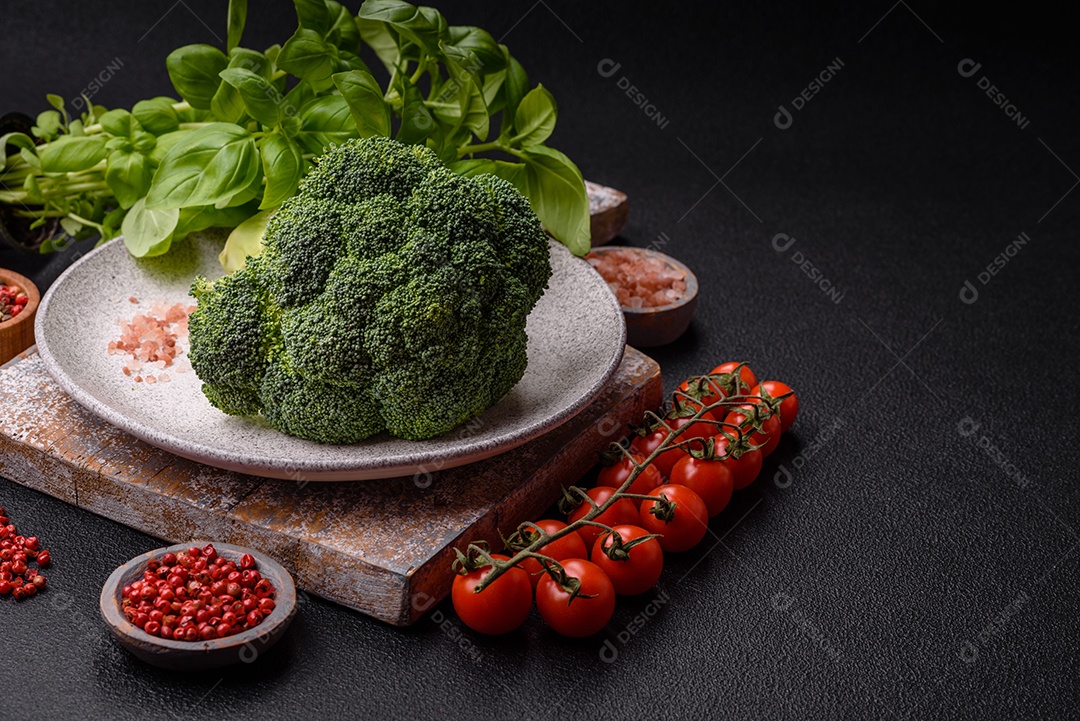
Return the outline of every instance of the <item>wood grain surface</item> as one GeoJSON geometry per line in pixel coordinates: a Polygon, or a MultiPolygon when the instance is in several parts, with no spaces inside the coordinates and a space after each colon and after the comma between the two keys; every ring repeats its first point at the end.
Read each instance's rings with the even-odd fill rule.
{"type": "Polygon", "coordinates": [[[561,427],[509,453],[475,464],[443,471],[435,466],[411,477],[372,481],[324,483],[265,479],[212,468],[171,455],[106,424],[82,409],[56,386],[34,353],[21,356],[0,371],[0,475],[171,543],[203,538],[250,547],[277,559],[306,591],[399,626],[413,623],[450,591],[452,551],[480,538],[497,542],[500,531],[507,535],[523,520],[537,518],[559,495],[560,487],[572,484],[597,462],[601,450],[662,401],[660,370],[654,360],[629,347],[622,364],[606,388],[591,405],[561,427]]]}

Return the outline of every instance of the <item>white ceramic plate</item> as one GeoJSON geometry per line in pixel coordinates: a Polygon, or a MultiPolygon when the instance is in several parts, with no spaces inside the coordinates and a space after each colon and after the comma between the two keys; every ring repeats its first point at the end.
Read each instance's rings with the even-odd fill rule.
{"type": "Polygon", "coordinates": [[[621,362],[626,339],[622,311],[600,276],[559,244],[551,242],[552,275],[548,290],[528,317],[528,369],[512,391],[478,419],[440,438],[417,442],[381,435],[355,445],[323,445],[288,436],[256,420],[227,416],[208,404],[193,371],[179,374],[168,368],[170,383],[136,383],[122,372],[124,356],[107,354],[108,341],[119,339],[118,319],[128,319],[156,303],[193,303],[187,292],[195,274],[217,277],[222,273],[217,261],[221,237],[196,235],[165,259],[133,260],[119,239],[104,245],[72,265],[46,293],[35,321],[39,354],[57,383],[90,412],[155,446],[205,464],[265,477],[328,481],[398,477],[463,465],[502,453],[550,431],[584,408],[606,383],[621,362]]]}

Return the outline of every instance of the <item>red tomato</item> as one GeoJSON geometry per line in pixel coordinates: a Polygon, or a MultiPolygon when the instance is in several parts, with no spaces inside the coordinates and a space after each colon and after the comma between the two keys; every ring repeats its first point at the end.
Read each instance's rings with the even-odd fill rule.
{"type": "MultiPolygon", "coordinates": [[[[537,552],[559,561],[572,558],[581,558],[586,556],[587,550],[584,542],[579,533],[572,532],[539,548],[537,552]]],[[[527,558],[518,565],[528,574],[533,590],[545,574],[539,561],[532,558],[527,558]]],[[[565,528],[567,524],[555,519],[544,519],[535,523],[549,535],[565,528]]]]}
{"type": "MultiPolygon", "coordinates": [[[[676,440],[680,442],[696,438],[705,439],[714,435],[717,431],[717,426],[704,421],[715,421],[717,418],[712,411],[706,411],[702,415],[700,420],[689,427],[679,435],[676,440]]],[[[669,417],[665,419],[665,424],[673,431],[688,425],[691,421],[691,417],[669,417]]]]}
{"type": "MultiPolygon", "coordinates": [[[[645,460],[643,456],[633,454],[632,459],[624,455],[620,460],[613,465],[603,467],[599,473],[597,485],[619,489],[627,479],[634,468],[635,463],[640,464],[645,460]]],[[[640,472],[635,480],[627,490],[627,492],[637,494],[645,494],[663,483],[663,479],[659,471],[654,464],[650,464],[640,472]]],[[[638,499],[627,499],[632,501],[637,508],[642,502],[638,499]]]]}
{"type": "Polygon", "coordinates": [[[545,576],[538,585],[536,595],[538,609],[545,622],[561,635],[576,638],[591,636],[604,628],[612,617],[615,606],[615,590],[612,582],[600,567],[584,559],[571,559],[562,564],[568,576],[579,579],[581,585],[580,594],[571,601],[569,592],[564,590],[549,576],[545,576]]]}
{"type": "MultiPolygon", "coordinates": [[[[746,395],[758,382],[756,376],[749,366],[744,365],[738,373],[738,383],[733,376],[730,383],[726,385],[720,383],[718,378],[712,382],[717,392],[703,398],[707,406],[731,395],[746,395]]],[[[733,374],[739,363],[735,362],[728,362],[717,366],[708,374],[712,376],[733,374]]]]}
{"type": "Polygon", "coordinates": [[[788,431],[797,417],[799,405],[797,396],[793,392],[790,386],[782,382],[773,380],[767,380],[754,387],[751,391],[753,395],[763,395],[763,390],[774,398],[791,393],[791,395],[780,402],[778,412],[783,433],[788,431]]]}
{"type": "MultiPolygon", "coordinates": [[[[655,538],[643,542],[630,549],[626,556],[617,560],[611,559],[605,551],[611,547],[613,539],[612,534],[606,534],[597,539],[592,551],[592,562],[602,569],[610,579],[617,594],[624,595],[635,595],[643,593],[654,587],[660,577],[663,567],[663,552],[659,543],[655,538]]],[[[625,543],[650,534],[637,525],[620,525],[613,529],[625,543]]]]}
{"type": "Polygon", "coordinates": [[[724,420],[729,425],[724,428],[734,435],[735,431],[731,426],[741,426],[750,443],[756,446],[762,446],[761,451],[764,457],[770,455],[778,445],[782,431],[781,421],[777,415],[772,415],[762,421],[760,432],[749,425],[743,426],[744,421],[753,414],[749,412],[749,405],[742,405],[737,408],[744,410],[734,410],[727,415],[724,420]]]}
{"type": "Polygon", "coordinates": [[[688,455],[677,463],[672,472],[671,483],[684,486],[696,492],[705,503],[709,517],[714,517],[724,510],[731,498],[734,487],[734,478],[731,470],[724,462],[716,460],[701,460],[688,455]]]}
{"type": "MultiPolygon", "coordinates": [[[[532,587],[525,571],[518,567],[511,568],[480,593],[475,593],[474,589],[492,566],[486,566],[464,575],[455,575],[452,587],[452,600],[455,611],[464,623],[477,632],[492,635],[504,634],[514,630],[523,624],[529,614],[532,604],[532,587]]],[[[509,560],[507,556],[495,554],[491,557],[498,560],[509,560]]]]}
{"type": "MultiPolygon", "coordinates": [[[[722,461],[732,472],[735,490],[743,489],[755,481],[761,470],[763,458],[760,450],[743,450],[737,459],[733,456],[722,461]]],[[[734,443],[727,436],[721,434],[714,437],[715,449],[715,454],[721,456],[725,454],[729,444],[734,443]]]]}
{"type": "Polygon", "coordinates": [[[696,492],[685,486],[669,484],[654,489],[649,495],[658,497],[662,495],[675,504],[674,514],[671,520],[665,520],[650,512],[655,508],[660,511],[658,504],[653,501],[644,501],[639,512],[640,526],[650,533],[664,534],[657,540],[664,551],[679,552],[691,549],[701,541],[708,529],[708,510],[706,504],[696,492]]]}
{"type": "MultiPolygon", "coordinates": [[[[649,456],[668,436],[671,432],[665,427],[661,426],[643,436],[635,435],[630,444],[630,451],[645,458],[649,456]]],[[[669,476],[671,469],[678,460],[686,454],[683,449],[677,447],[666,450],[652,462],[666,479],[669,476]]]]}
{"type": "MultiPolygon", "coordinates": [[[[618,500],[608,509],[592,520],[598,523],[611,527],[622,524],[633,524],[637,518],[637,509],[630,499],[623,498],[618,500]]],[[[602,505],[617,489],[603,486],[599,486],[587,491],[587,495],[598,505],[602,505]]],[[[586,549],[591,548],[597,537],[602,534],[604,530],[591,526],[584,526],[577,530],[585,544],[586,549]]],[[[569,516],[568,523],[573,523],[583,517],[592,510],[592,506],[583,500],[575,510],[569,516]]]]}

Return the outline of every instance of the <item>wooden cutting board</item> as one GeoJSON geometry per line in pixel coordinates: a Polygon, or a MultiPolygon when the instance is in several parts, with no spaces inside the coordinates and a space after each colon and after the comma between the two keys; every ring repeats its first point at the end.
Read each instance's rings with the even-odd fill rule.
{"type": "Polygon", "coordinates": [[[453,550],[480,538],[495,542],[525,519],[535,519],[559,497],[560,487],[572,484],[597,462],[601,449],[624,434],[628,423],[640,421],[643,411],[661,406],[663,389],[657,363],[629,346],[619,370],[593,403],[561,427],[513,451],[476,464],[445,470],[431,468],[412,477],[360,482],[301,483],[248,476],[195,463],[150,446],[86,412],[57,387],[34,352],[19,356],[0,372],[0,476],[173,543],[205,538],[250,547],[276,558],[293,574],[300,588],[398,626],[413,623],[450,591],[453,550]]]}

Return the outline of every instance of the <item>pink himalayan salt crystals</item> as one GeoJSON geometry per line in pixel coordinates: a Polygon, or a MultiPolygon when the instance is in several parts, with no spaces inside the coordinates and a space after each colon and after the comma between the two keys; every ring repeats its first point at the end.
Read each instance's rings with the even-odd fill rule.
{"type": "MultiPolygon", "coordinates": [[[[183,352],[177,342],[188,335],[188,315],[196,308],[178,303],[170,306],[155,303],[147,314],[137,314],[129,320],[118,319],[121,332],[120,339],[108,343],[108,355],[124,354],[126,358],[122,371],[137,383],[169,382],[170,378],[167,373],[141,374],[144,369],[161,371],[173,364],[175,358],[183,352]]],[[[176,372],[183,373],[190,367],[185,359],[182,366],[176,368],[176,372]]],[[[128,300],[136,304],[137,299],[133,297],[128,300]]]]}
{"type": "Polygon", "coordinates": [[[686,291],[685,273],[656,258],[629,249],[612,249],[588,254],[585,259],[600,273],[616,296],[621,306],[635,309],[657,307],[673,303],[682,298],[686,291]]]}

